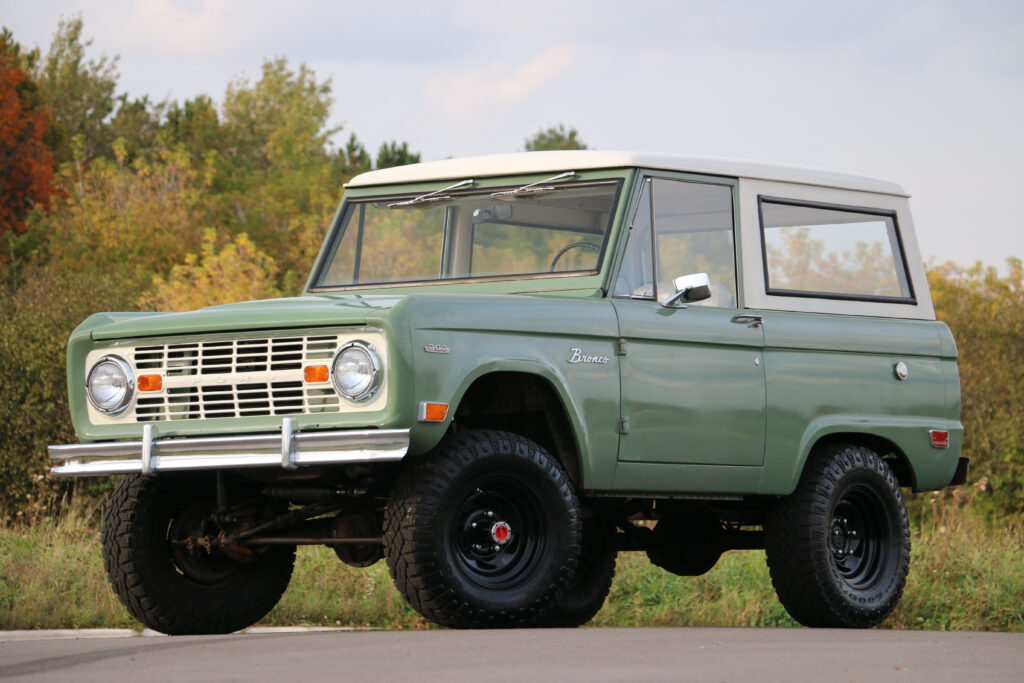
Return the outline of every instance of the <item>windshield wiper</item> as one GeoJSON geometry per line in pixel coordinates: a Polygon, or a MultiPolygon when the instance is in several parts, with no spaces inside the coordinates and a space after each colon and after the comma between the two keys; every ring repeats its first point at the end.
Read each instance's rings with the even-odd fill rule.
{"type": "Polygon", "coordinates": [[[415,197],[409,200],[387,204],[387,208],[391,209],[410,206],[425,203],[450,200],[452,196],[441,194],[463,187],[472,187],[476,182],[472,179],[466,179],[444,188],[415,197]]]}
{"type": "Polygon", "coordinates": [[[564,188],[542,185],[548,183],[564,180],[573,180],[577,178],[576,172],[572,171],[568,171],[540,181],[525,185],[517,189],[492,193],[490,196],[497,199],[508,200],[524,196],[529,196],[558,190],[564,188]]]}

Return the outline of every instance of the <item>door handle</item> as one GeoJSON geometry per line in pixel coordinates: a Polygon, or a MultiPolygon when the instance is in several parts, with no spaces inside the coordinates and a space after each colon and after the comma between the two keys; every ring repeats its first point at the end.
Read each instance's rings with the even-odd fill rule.
{"type": "Polygon", "coordinates": [[[763,321],[763,317],[759,315],[749,314],[739,314],[741,315],[736,315],[731,318],[731,323],[745,324],[749,327],[760,327],[763,321]]]}

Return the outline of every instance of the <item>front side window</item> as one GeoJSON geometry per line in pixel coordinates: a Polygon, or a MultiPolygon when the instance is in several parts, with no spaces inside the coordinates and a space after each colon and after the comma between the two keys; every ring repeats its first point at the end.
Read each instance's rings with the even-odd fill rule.
{"type": "Polygon", "coordinates": [[[455,192],[420,202],[409,202],[407,197],[392,196],[350,202],[318,279],[317,287],[338,287],[438,281],[480,278],[510,278],[551,274],[594,274],[599,270],[621,183],[610,181],[560,184],[535,193],[502,193],[495,190],[455,192]]]}
{"type": "Polygon", "coordinates": [[[914,302],[913,293],[907,278],[895,215],[891,212],[807,204],[786,200],[761,197],[760,203],[767,294],[905,302],[914,302]]]}
{"type": "Polygon", "coordinates": [[[712,298],[687,305],[736,306],[735,248],[733,226],[732,187],[725,185],[657,178],[646,180],[630,231],[626,250],[614,292],[617,297],[666,299],[675,292],[673,280],[684,275],[706,273],[712,281],[712,298]],[[654,241],[652,249],[652,218],[654,241]]]}

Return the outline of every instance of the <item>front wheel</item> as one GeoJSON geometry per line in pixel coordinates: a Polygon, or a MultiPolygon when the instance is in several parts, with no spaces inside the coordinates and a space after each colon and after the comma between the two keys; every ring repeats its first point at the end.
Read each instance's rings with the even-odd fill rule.
{"type": "Polygon", "coordinates": [[[213,515],[215,509],[212,480],[193,477],[127,475],[119,485],[106,508],[103,529],[103,552],[106,570],[117,597],[137,620],[151,629],[172,635],[234,632],[255,623],[274,607],[290,581],[296,547],[283,545],[257,549],[241,548],[226,551],[194,542],[216,531],[213,515]]]}
{"type": "Polygon", "coordinates": [[[581,543],[581,525],[578,501],[560,465],[537,444],[508,432],[470,431],[444,438],[432,454],[406,468],[396,483],[385,514],[384,547],[389,570],[399,591],[420,614],[439,625],[459,628],[528,626],[537,622],[552,606],[569,584],[576,569],[581,543]]]}
{"type": "Polygon", "coordinates": [[[616,529],[597,518],[585,520],[583,544],[576,571],[571,581],[552,609],[541,619],[538,625],[555,628],[571,628],[581,626],[593,619],[603,606],[610,591],[616,568],[617,552],[611,543],[616,529]]]}
{"type": "Polygon", "coordinates": [[[770,511],[765,523],[767,563],[778,597],[792,617],[806,626],[865,628],[879,624],[893,611],[902,594],[909,568],[910,539],[908,517],[897,480],[883,459],[867,448],[848,445],[828,445],[813,453],[795,492],[782,500],[770,511]]]}

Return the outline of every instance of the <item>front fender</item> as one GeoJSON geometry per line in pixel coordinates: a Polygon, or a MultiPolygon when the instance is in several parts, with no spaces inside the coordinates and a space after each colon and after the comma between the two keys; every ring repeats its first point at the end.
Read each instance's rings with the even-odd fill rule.
{"type": "Polygon", "coordinates": [[[410,454],[414,456],[431,450],[445,434],[460,403],[475,380],[494,372],[522,373],[538,377],[551,386],[562,405],[572,429],[580,457],[581,473],[589,488],[611,487],[618,449],[619,369],[616,353],[617,325],[612,308],[606,301],[545,299],[538,297],[511,297],[503,300],[490,299],[483,307],[464,299],[458,301],[463,310],[458,312],[453,305],[446,312],[445,325],[438,325],[440,316],[423,316],[434,323],[412,325],[411,366],[414,387],[412,394],[417,407],[423,401],[448,403],[451,409],[444,423],[415,423],[410,434],[410,454]],[[583,354],[609,359],[606,363],[571,363],[573,349],[581,349],[583,354]],[[533,316],[523,309],[528,306],[533,316]]]}

